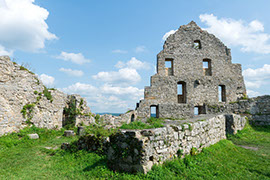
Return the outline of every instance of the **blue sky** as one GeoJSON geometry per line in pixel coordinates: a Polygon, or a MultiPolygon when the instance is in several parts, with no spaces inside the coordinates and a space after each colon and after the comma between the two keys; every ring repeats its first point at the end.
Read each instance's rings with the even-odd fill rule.
{"type": "Polygon", "coordinates": [[[150,76],[155,74],[156,56],[162,49],[165,33],[178,29],[180,25],[188,24],[192,19],[201,27],[216,35],[232,50],[233,62],[242,64],[249,96],[269,94],[270,84],[270,1],[266,0],[253,1],[249,0],[228,1],[214,0],[192,0],[188,1],[172,0],[163,1],[159,0],[117,0],[113,1],[73,0],[0,0],[0,55],[10,55],[12,59],[21,64],[29,64],[31,68],[44,82],[47,86],[57,88],[69,93],[75,93],[80,94],[87,99],[89,105],[93,112],[123,112],[135,107],[136,102],[143,97],[143,88],[150,84],[150,76]]]}

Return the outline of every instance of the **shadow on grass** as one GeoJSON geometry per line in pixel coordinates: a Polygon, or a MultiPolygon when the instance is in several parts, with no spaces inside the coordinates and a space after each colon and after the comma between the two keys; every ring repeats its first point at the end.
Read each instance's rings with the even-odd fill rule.
{"type": "Polygon", "coordinates": [[[107,163],[107,161],[105,157],[104,158],[99,160],[93,164],[89,166],[88,166],[82,170],[85,171],[83,172],[91,171],[97,168],[98,167],[104,167],[108,168],[107,163]]]}
{"type": "Polygon", "coordinates": [[[261,171],[252,169],[247,169],[252,173],[257,173],[257,174],[265,176],[270,178],[270,172],[265,172],[265,173],[261,171]]]}
{"type": "Polygon", "coordinates": [[[266,132],[270,133],[270,126],[260,126],[250,125],[253,130],[262,132],[266,132]]]}

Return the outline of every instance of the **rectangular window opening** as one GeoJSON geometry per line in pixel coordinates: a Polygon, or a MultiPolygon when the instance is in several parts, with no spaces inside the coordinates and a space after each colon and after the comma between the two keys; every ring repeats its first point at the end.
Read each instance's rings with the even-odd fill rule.
{"type": "Polygon", "coordinates": [[[219,95],[219,102],[226,102],[226,92],[225,85],[219,85],[218,89],[219,93],[218,91],[219,95]]]}
{"type": "Polygon", "coordinates": [[[172,61],[170,61],[166,60],[165,63],[165,67],[168,68],[172,68],[172,61]]]}
{"type": "Polygon", "coordinates": [[[194,115],[206,114],[206,111],[205,106],[195,106],[194,109],[194,115]]]}
{"type": "Polygon", "coordinates": [[[177,83],[177,91],[178,103],[186,103],[186,83],[182,81],[181,81],[177,83]]]}
{"type": "Polygon", "coordinates": [[[165,59],[165,71],[167,76],[172,76],[173,74],[173,59],[165,59]]]}
{"type": "Polygon", "coordinates": [[[205,76],[212,76],[212,72],[211,61],[210,59],[203,59],[203,72],[205,76]]]}
{"type": "Polygon", "coordinates": [[[203,61],[203,68],[207,68],[208,70],[209,66],[209,62],[207,61],[203,61]]]}
{"type": "Polygon", "coordinates": [[[177,87],[177,91],[178,95],[183,95],[183,84],[178,84],[177,87]]]}
{"type": "Polygon", "coordinates": [[[156,106],[150,106],[150,117],[153,117],[158,118],[158,107],[156,106]]]}
{"type": "Polygon", "coordinates": [[[199,109],[196,105],[194,108],[194,115],[199,115],[199,109]]]}

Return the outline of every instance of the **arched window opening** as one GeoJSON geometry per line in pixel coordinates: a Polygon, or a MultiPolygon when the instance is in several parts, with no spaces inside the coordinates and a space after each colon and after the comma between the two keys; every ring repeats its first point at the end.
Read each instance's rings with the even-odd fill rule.
{"type": "Polygon", "coordinates": [[[134,122],[135,118],[135,115],[133,113],[131,116],[131,122],[134,122]]]}

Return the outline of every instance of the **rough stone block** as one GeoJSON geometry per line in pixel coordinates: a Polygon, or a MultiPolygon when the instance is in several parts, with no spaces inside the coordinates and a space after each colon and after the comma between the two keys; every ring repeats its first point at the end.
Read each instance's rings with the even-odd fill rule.
{"type": "Polygon", "coordinates": [[[37,134],[28,134],[28,137],[31,139],[39,139],[39,135],[37,134]]]}
{"type": "Polygon", "coordinates": [[[78,132],[76,133],[80,136],[82,136],[86,134],[85,129],[83,126],[79,126],[81,127],[78,127],[78,132]]]}
{"type": "Polygon", "coordinates": [[[73,136],[75,135],[74,131],[70,130],[66,130],[65,132],[64,130],[64,136],[68,137],[73,136]]]}

